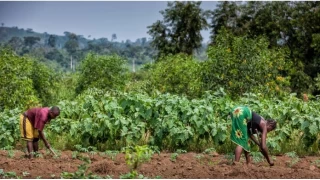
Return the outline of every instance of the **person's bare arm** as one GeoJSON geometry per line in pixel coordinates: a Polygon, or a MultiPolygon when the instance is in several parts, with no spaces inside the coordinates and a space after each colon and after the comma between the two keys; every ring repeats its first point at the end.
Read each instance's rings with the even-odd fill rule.
{"type": "Polygon", "coordinates": [[[261,144],[260,148],[262,153],[267,160],[271,167],[272,166],[275,164],[270,160],[268,153],[268,149],[266,145],[267,131],[267,126],[265,122],[263,121],[260,122],[260,127],[262,130],[261,140],[261,144]]]}
{"type": "Polygon", "coordinates": [[[50,144],[49,144],[44,135],[43,131],[39,131],[41,130],[37,131],[39,132],[39,135],[40,137],[43,141],[46,147],[49,149],[51,148],[50,144]]]}

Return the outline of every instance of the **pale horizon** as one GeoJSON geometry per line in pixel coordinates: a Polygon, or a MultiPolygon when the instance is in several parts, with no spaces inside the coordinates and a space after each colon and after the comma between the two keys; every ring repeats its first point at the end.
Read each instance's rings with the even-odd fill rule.
{"type": "MultiPolygon", "coordinates": [[[[92,2],[88,1],[68,1],[70,2],[59,1],[0,1],[0,23],[4,23],[4,27],[16,27],[25,29],[29,28],[36,32],[42,33],[46,32],[50,34],[61,35],[66,31],[81,35],[88,39],[98,38],[106,38],[111,39],[112,34],[116,34],[119,42],[128,40],[135,41],[136,39],[146,37],[147,39],[151,38],[149,34],[147,34],[148,28],[146,27],[151,25],[158,20],[162,20],[163,16],[158,12],[167,8],[167,1],[96,1],[92,2]]],[[[201,7],[205,10],[213,10],[218,2],[214,1],[203,1],[201,7]]],[[[209,41],[210,34],[208,30],[201,32],[205,42],[209,41]]]]}

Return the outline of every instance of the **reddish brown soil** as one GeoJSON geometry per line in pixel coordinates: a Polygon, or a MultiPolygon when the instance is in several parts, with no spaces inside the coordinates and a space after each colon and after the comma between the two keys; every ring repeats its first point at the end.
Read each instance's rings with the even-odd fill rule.
{"type": "MultiPolygon", "coordinates": [[[[320,157],[307,157],[299,158],[298,162],[294,164],[294,159],[286,156],[276,156],[275,162],[275,166],[271,167],[264,161],[246,166],[243,158],[239,164],[231,165],[231,160],[222,155],[216,156],[192,153],[178,154],[175,162],[170,160],[171,153],[154,154],[151,160],[141,165],[138,169],[138,173],[148,178],[177,179],[185,179],[190,178],[195,179],[212,178],[226,179],[243,178],[264,179],[273,178],[280,179],[302,178],[306,179],[313,178],[320,178],[320,157]]],[[[72,158],[72,151],[66,151],[62,152],[60,157],[56,158],[42,150],[43,157],[36,158],[32,160],[24,158],[24,152],[20,151],[15,151],[14,157],[10,158],[7,151],[0,151],[0,168],[5,172],[16,172],[16,175],[22,178],[43,178],[41,179],[61,178],[61,172],[74,172],[78,170],[78,166],[84,162],[80,160],[72,158]]],[[[120,153],[112,161],[112,158],[98,153],[93,155],[88,153],[83,155],[91,158],[91,164],[89,164],[88,173],[90,172],[101,177],[105,177],[108,175],[113,178],[120,178],[120,175],[128,174],[129,170],[124,159],[124,154],[120,153]]]]}

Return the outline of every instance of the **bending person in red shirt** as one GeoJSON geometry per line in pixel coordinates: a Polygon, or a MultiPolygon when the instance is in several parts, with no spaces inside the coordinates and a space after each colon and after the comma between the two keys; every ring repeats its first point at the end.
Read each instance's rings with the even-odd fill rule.
{"type": "Polygon", "coordinates": [[[50,149],[50,145],[46,139],[43,132],[44,126],[52,120],[50,119],[55,119],[60,114],[60,110],[58,107],[54,106],[51,108],[46,107],[42,108],[32,108],[23,113],[20,117],[20,126],[21,138],[26,141],[27,141],[27,145],[28,153],[29,158],[34,158],[33,154],[38,151],[38,143],[40,137],[44,142],[45,146],[49,149],[50,149]]]}

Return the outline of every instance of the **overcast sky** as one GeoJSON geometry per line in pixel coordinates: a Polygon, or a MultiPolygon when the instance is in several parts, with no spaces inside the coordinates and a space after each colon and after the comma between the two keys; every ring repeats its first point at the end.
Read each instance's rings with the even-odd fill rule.
{"type": "MultiPolygon", "coordinates": [[[[46,1],[0,1],[0,23],[4,23],[4,26],[9,27],[17,26],[20,28],[31,28],[36,32],[63,35],[64,31],[72,32],[78,35],[82,35],[87,38],[91,34],[91,39],[104,37],[110,39],[114,32],[117,36],[117,41],[128,40],[134,41],[138,38],[146,37],[149,38],[147,26],[151,25],[158,20],[162,20],[163,16],[159,12],[167,7],[167,1],[97,1],[93,2],[87,1],[68,1],[70,2],[56,1],[52,2],[46,1]]],[[[203,1],[201,7],[205,10],[213,10],[218,2],[212,1],[203,1]]],[[[203,31],[202,33],[205,41],[209,40],[209,31],[203,31]]]]}

